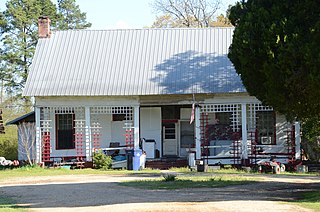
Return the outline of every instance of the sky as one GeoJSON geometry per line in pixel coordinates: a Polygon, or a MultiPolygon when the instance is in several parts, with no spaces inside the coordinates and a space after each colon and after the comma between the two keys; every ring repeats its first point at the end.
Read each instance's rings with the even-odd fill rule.
{"type": "MultiPolygon", "coordinates": [[[[154,0],[76,0],[82,12],[87,12],[87,21],[92,23],[91,29],[130,28],[137,28],[137,29],[150,26],[152,25],[156,18],[156,14],[152,11],[152,7],[150,5],[154,0]]],[[[220,10],[216,15],[224,14],[229,4],[234,4],[237,0],[222,0],[222,5],[220,10]]],[[[4,10],[6,0],[0,0],[0,10],[4,10]]],[[[57,1],[53,0],[54,4],[57,1]]]]}

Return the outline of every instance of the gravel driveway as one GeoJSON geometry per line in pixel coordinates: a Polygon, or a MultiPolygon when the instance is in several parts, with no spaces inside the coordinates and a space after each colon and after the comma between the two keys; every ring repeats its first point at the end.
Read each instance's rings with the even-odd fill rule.
{"type": "Polygon", "coordinates": [[[26,206],[33,211],[115,211],[196,211],[307,211],[311,211],[292,204],[283,203],[283,201],[290,201],[298,198],[300,193],[304,191],[320,190],[320,177],[305,177],[279,176],[262,176],[263,182],[219,188],[205,188],[170,190],[148,190],[121,186],[117,182],[137,179],[155,177],[153,176],[121,176],[99,175],[70,175],[66,176],[55,176],[19,178],[9,182],[0,182],[0,194],[13,197],[19,205],[26,206]]]}

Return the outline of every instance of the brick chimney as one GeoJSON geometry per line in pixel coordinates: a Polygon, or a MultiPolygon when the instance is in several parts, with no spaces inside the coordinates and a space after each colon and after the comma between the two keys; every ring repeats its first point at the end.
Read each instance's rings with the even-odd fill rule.
{"type": "Polygon", "coordinates": [[[39,38],[50,38],[51,33],[50,29],[50,25],[51,21],[47,16],[40,16],[38,19],[38,28],[39,38]]]}

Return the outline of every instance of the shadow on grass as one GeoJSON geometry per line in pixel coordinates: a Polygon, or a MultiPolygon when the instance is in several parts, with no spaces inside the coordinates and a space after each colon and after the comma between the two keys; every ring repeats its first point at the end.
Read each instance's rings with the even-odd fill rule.
{"type": "Polygon", "coordinates": [[[313,209],[316,211],[320,211],[320,191],[304,191],[306,192],[301,192],[299,198],[298,196],[297,200],[291,201],[293,202],[303,207],[304,207],[308,208],[313,209]]]}
{"type": "Polygon", "coordinates": [[[193,180],[189,179],[177,179],[173,181],[166,181],[165,179],[145,180],[140,180],[124,182],[119,182],[118,184],[120,185],[146,189],[165,189],[172,190],[176,189],[193,188],[209,188],[222,187],[234,185],[242,185],[257,182],[257,181],[252,180],[244,178],[242,179],[223,179],[223,177],[209,177],[206,179],[197,179],[193,180]]]}
{"type": "Polygon", "coordinates": [[[12,199],[8,197],[2,196],[0,193],[0,211],[26,211],[24,210],[28,208],[27,207],[21,206],[17,206],[15,201],[12,199]]]}

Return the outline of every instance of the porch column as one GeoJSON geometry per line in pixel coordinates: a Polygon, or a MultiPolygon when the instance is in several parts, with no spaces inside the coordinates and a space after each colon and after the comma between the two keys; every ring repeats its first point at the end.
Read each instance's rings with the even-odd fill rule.
{"type": "Polygon", "coordinates": [[[36,153],[36,163],[40,163],[42,162],[41,157],[42,159],[41,150],[42,143],[41,140],[41,132],[40,115],[40,109],[39,107],[35,107],[35,111],[36,131],[36,145],[35,149],[36,153]]]}
{"type": "Polygon", "coordinates": [[[134,149],[139,149],[140,133],[139,125],[140,123],[140,107],[138,106],[134,106],[133,110],[134,116],[134,149]]]}
{"type": "Polygon", "coordinates": [[[242,152],[241,156],[243,160],[249,159],[248,158],[248,152],[247,135],[247,120],[246,107],[246,103],[242,103],[241,106],[241,113],[242,133],[242,147],[241,152],[242,152]]]}
{"type": "Polygon", "coordinates": [[[201,159],[201,141],[200,118],[200,110],[199,106],[196,106],[195,109],[195,136],[196,152],[196,158],[197,160],[201,159]]]}
{"type": "Polygon", "coordinates": [[[300,124],[299,122],[295,122],[294,124],[295,128],[295,159],[301,159],[301,149],[300,145],[301,143],[300,128],[300,124]]]}
{"type": "Polygon", "coordinates": [[[91,137],[91,131],[90,127],[91,121],[90,112],[90,108],[91,107],[87,106],[85,108],[85,147],[86,157],[86,161],[91,161],[92,159],[92,154],[91,137]]]}

